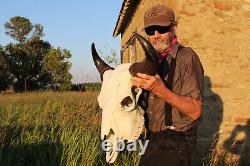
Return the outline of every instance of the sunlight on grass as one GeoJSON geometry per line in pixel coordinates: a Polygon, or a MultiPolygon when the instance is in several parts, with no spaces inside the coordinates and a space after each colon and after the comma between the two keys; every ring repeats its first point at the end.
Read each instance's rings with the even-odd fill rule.
{"type": "MultiPolygon", "coordinates": [[[[0,166],[15,165],[74,165],[108,165],[105,160],[105,152],[101,150],[100,130],[101,112],[98,111],[97,96],[99,92],[36,92],[17,94],[10,94],[0,95],[0,166]]],[[[112,165],[138,165],[140,157],[136,152],[124,152],[119,155],[118,160],[112,165]]]]}

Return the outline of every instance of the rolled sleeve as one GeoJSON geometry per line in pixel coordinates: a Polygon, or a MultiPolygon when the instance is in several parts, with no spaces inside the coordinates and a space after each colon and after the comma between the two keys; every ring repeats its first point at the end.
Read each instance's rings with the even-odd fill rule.
{"type": "Polygon", "coordinates": [[[202,100],[203,96],[204,80],[204,71],[201,63],[196,53],[190,48],[189,49],[188,47],[189,51],[187,51],[183,58],[183,63],[182,61],[183,66],[182,66],[184,70],[183,69],[182,80],[181,95],[185,96],[189,96],[197,100],[202,100]]]}

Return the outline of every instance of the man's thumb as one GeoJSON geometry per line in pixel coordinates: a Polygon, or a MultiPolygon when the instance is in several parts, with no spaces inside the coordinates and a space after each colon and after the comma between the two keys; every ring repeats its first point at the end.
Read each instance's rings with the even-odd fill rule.
{"type": "Polygon", "coordinates": [[[157,74],[154,76],[158,79],[160,79],[160,76],[157,74]]]}

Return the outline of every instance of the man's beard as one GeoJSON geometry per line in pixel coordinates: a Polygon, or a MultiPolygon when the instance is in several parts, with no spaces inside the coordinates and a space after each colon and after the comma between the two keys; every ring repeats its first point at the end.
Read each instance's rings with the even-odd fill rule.
{"type": "Polygon", "coordinates": [[[170,42],[169,41],[165,41],[161,39],[159,39],[155,40],[155,43],[153,45],[153,46],[158,53],[160,53],[164,51],[170,46],[170,42]]]}

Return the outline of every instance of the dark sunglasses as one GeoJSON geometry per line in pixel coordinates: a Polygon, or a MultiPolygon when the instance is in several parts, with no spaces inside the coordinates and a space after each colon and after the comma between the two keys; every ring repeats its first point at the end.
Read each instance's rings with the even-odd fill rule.
{"type": "Polygon", "coordinates": [[[149,26],[151,27],[147,27],[145,30],[145,33],[149,36],[151,36],[155,34],[155,30],[156,31],[160,34],[164,34],[165,33],[170,32],[171,28],[171,26],[165,26],[167,27],[161,26],[149,26]]]}

